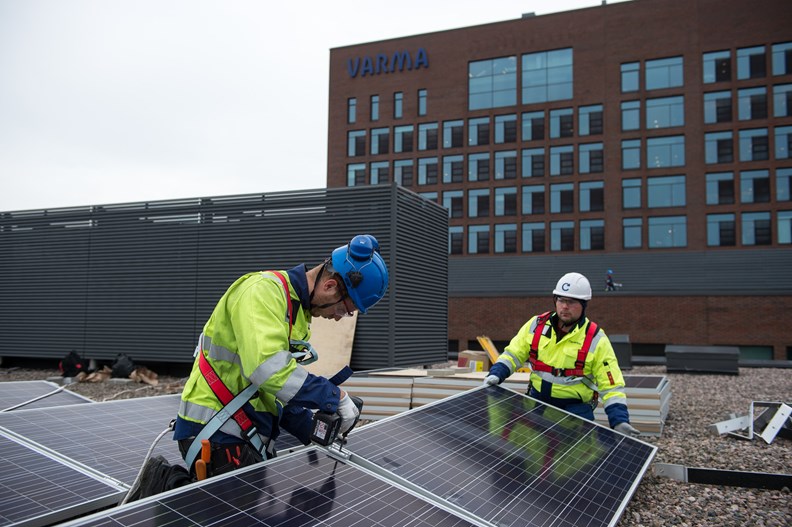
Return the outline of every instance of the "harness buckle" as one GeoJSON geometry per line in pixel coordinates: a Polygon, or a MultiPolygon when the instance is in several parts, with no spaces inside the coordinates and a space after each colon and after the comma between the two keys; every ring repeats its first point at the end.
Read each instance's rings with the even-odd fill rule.
{"type": "Polygon", "coordinates": [[[252,437],[254,437],[257,433],[257,429],[255,426],[251,426],[248,430],[242,430],[241,432],[242,438],[246,440],[247,441],[251,441],[252,437]]]}
{"type": "Polygon", "coordinates": [[[554,368],[550,371],[552,375],[558,377],[564,377],[565,375],[565,370],[562,368],[554,368]]]}

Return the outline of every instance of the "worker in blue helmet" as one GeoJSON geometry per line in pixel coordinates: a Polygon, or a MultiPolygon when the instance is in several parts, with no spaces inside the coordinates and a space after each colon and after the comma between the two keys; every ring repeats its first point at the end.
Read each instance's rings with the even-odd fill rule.
{"type": "Polygon", "coordinates": [[[311,440],[314,410],[338,414],[341,422],[338,432],[345,433],[357,422],[359,410],[340,385],[352,372],[348,367],[329,379],[309,373],[303,366],[315,360],[318,353],[310,344],[310,322],[314,316],[337,321],[358,311],[364,314],[385,296],[390,277],[377,240],[373,235],[363,234],[338,247],[321,263],[311,268],[303,263],[289,270],[256,271],[238,278],[219,300],[198,340],[192,372],[184,387],[173,433],[189,471],[177,466],[170,466],[161,456],[150,459],[141,472],[140,482],[129,492],[133,500],[146,497],[200,478],[205,462],[200,457],[202,439],[208,439],[210,451],[209,475],[218,475],[276,456],[275,442],[281,430],[285,430],[307,445],[311,440]]]}

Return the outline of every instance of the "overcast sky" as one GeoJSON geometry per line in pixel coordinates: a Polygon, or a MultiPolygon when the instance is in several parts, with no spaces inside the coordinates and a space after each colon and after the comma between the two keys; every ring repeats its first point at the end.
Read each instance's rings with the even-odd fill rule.
{"type": "Polygon", "coordinates": [[[518,18],[525,12],[541,14],[600,5],[601,0],[402,0],[395,2],[352,0],[319,1],[233,0],[0,0],[0,211],[21,210],[316,188],[326,187],[328,69],[330,48],[518,18]],[[302,168],[296,173],[290,169],[296,159],[302,168]]]}

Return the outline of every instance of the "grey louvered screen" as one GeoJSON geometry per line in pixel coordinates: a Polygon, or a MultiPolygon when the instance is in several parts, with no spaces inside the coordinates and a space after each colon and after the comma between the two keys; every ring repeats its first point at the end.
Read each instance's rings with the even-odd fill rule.
{"type": "Polygon", "coordinates": [[[72,349],[97,360],[110,360],[123,351],[139,362],[191,362],[194,343],[217,300],[234,280],[245,273],[261,269],[284,269],[303,262],[314,266],[357,233],[369,233],[378,237],[392,277],[388,294],[373,310],[358,319],[352,363],[355,370],[445,361],[447,342],[447,215],[444,209],[396,185],[298,191],[0,213],[0,357],[60,358],[72,349]]]}

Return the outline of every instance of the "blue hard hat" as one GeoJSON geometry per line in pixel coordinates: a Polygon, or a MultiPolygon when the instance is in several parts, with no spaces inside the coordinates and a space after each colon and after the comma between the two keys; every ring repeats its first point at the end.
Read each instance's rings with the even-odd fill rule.
{"type": "Polygon", "coordinates": [[[608,269],[608,274],[612,274],[614,272],[610,269],[608,269]]]}
{"type": "Polygon", "coordinates": [[[337,248],[333,251],[331,260],[334,271],[342,277],[350,298],[361,313],[366,313],[368,309],[377,303],[386,293],[389,277],[387,267],[379,251],[379,243],[373,235],[364,234],[355,236],[348,244],[337,248]]]}

